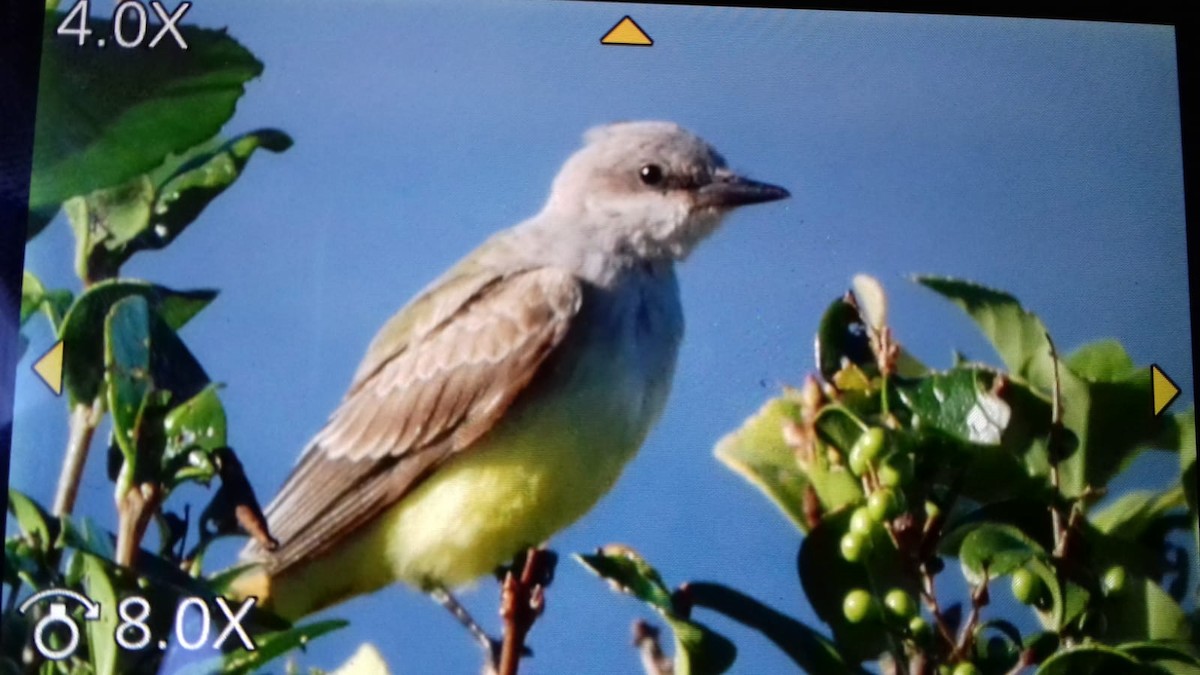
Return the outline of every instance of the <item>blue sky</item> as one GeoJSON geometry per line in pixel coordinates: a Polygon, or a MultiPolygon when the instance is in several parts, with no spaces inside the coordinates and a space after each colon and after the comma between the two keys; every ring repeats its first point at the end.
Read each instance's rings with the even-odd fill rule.
{"type": "MultiPolygon", "coordinates": [[[[225,26],[266,64],[226,129],[231,134],[271,125],[291,133],[297,144],[285,154],[256,156],[243,178],[167,251],[138,255],[124,271],[173,287],[218,287],[221,296],[183,334],[212,377],[224,382],[231,437],[259,494],[273,495],[299,451],[337,403],[370,337],[410,296],[491,232],[537,212],[558,167],[590,126],[620,119],[673,119],[710,140],[742,173],[789,188],[792,199],[737,212],[680,270],[688,327],[672,396],[662,422],[612,493],[585,519],[551,543],[562,554],[620,541],[639,549],[673,583],[699,578],[727,582],[814,624],[793,571],[799,535],[765,500],[711,457],[713,444],[774,394],[812,369],[812,337],[821,311],[860,271],[876,275],[890,292],[892,320],[901,340],[929,363],[948,366],[952,348],[981,359],[995,358],[964,315],[905,279],[917,272],[963,276],[1011,291],[1041,315],[1064,351],[1101,336],[1120,338],[1138,363],[1159,363],[1186,391],[1177,406],[1190,405],[1192,381],[1174,33],[1163,27],[1037,20],[536,2],[197,2],[187,19],[204,25],[225,26]],[[599,37],[627,12],[656,40],[652,48],[601,47],[599,37]]],[[[478,672],[479,654],[443,609],[399,586],[328,611],[353,622],[351,628],[316,642],[298,663],[331,668],[366,640],[378,645],[396,672],[478,672]]],[[[636,601],[616,596],[564,555],[524,672],[633,672],[637,667],[628,624],[646,613],[636,601]]],[[[37,321],[27,330],[33,344],[19,368],[12,483],[49,501],[65,436],[62,405],[33,380],[27,364],[52,338],[37,321]]],[[[50,285],[72,286],[69,231],[58,222],[30,246],[26,264],[50,285]]],[[[759,638],[718,617],[701,617],[742,646],[736,672],[781,672],[789,663],[759,638]]],[[[111,489],[97,451],[86,473],[79,510],[112,525],[111,489]]],[[[499,631],[495,583],[486,579],[465,601],[493,631],[499,631]]],[[[1146,486],[1166,485],[1173,461],[1142,461],[1131,482],[1146,486]]]]}

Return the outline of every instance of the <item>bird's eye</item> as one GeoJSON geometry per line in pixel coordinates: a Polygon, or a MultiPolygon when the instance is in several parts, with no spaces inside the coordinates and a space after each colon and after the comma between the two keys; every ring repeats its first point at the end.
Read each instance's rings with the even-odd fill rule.
{"type": "Polygon", "coordinates": [[[656,164],[648,164],[641,167],[639,171],[640,179],[645,185],[652,186],[657,185],[662,182],[664,176],[662,168],[656,164]]]}

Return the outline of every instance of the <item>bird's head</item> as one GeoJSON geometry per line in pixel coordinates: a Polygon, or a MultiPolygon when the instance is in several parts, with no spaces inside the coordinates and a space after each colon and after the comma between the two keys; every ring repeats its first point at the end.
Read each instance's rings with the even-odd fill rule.
{"type": "Polygon", "coordinates": [[[646,258],[682,259],[719,226],[723,216],[738,206],[784,199],[790,195],[784,188],[743,178],[728,168],[723,157],[701,138],[671,122],[644,121],[618,123],[591,129],[585,136],[585,144],[565,164],[555,180],[545,211],[554,214],[560,226],[587,229],[583,234],[597,245],[646,258]]]}

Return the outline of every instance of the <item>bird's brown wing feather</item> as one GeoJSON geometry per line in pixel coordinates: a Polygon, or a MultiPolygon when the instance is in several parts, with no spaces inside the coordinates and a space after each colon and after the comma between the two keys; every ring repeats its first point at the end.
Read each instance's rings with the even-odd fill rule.
{"type": "Polygon", "coordinates": [[[464,450],[494,425],[566,334],[582,302],[582,290],[575,276],[554,268],[536,268],[490,278],[469,294],[462,294],[454,311],[413,305],[380,333],[345,399],[313,441],[267,510],[268,527],[280,546],[265,557],[256,544],[249,545],[243,557],[263,559],[271,574],[317,557],[400,499],[448,458],[464,450]],[[404,317],[411,312],[423,312],[425,317],[404,317]]]}

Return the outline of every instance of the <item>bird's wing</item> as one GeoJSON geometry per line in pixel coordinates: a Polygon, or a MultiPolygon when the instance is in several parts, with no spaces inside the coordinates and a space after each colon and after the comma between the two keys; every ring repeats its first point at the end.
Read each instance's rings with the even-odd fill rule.
{"type": "MultiPolygon", "coordinates": [[[[345,399],[313,441],[267,510],[268,527],[280,546],[264,559],[268,570],[273,573],[320,555],[405,495],[442,462],[465,449],[489,430],[530,382],[549,354],[561,343],[581,305],[583,292],[579,280],[568,272],[553,268],[536,268],[465,281],[452,277],[443,283],[452,287],[444,295],[440,286],[414,303],[385,327],[372,345],[345,399]]],[[[245,557],[264,558],[257,544],[251,543],[245,557]]]]}

